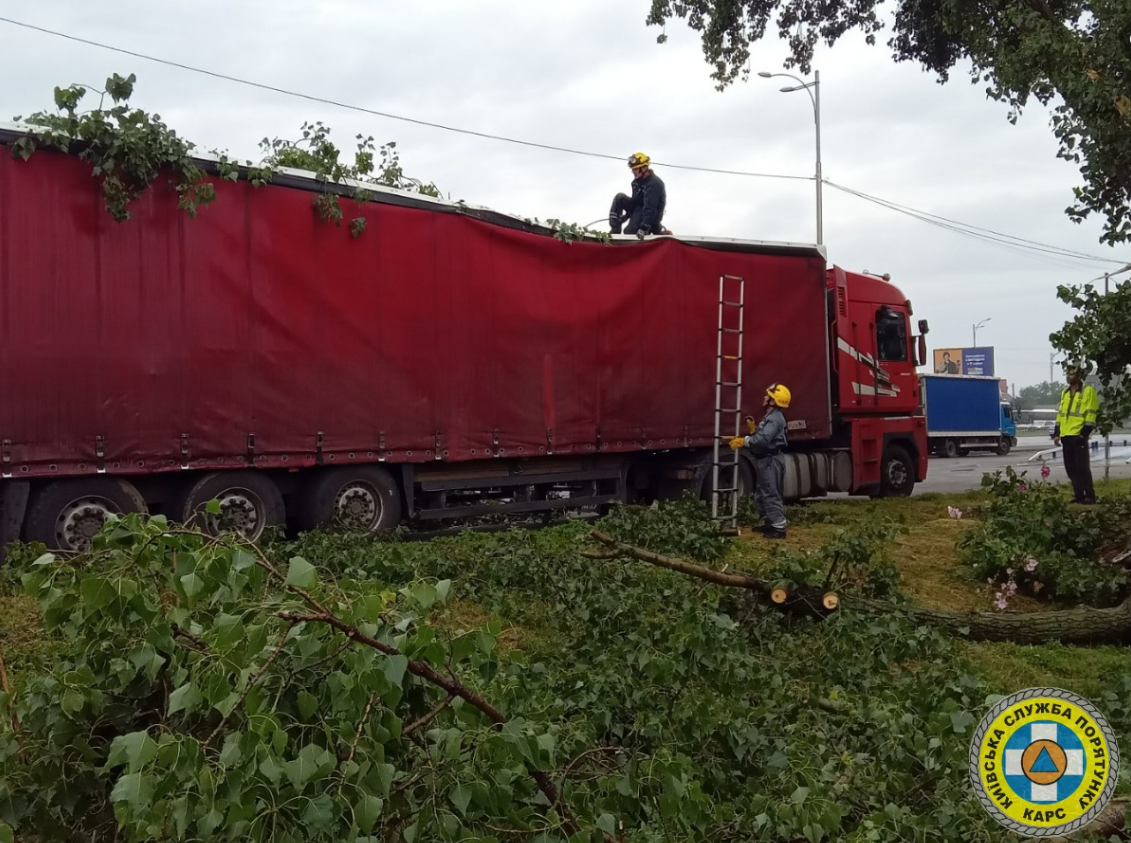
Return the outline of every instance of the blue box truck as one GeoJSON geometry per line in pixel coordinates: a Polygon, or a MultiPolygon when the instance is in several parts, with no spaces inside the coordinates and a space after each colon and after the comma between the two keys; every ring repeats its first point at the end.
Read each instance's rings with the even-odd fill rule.
{"type": "Polygon", "coordinates": [[[1015,422],[1010,404],[1002,400],[998,378],[991,377],[921,374],[920,378],[923,407],[926,422],[929,452],[948,457],[963,456],[972,450],[990,450],[1005,456],[1017,443],[1015,422]]]}

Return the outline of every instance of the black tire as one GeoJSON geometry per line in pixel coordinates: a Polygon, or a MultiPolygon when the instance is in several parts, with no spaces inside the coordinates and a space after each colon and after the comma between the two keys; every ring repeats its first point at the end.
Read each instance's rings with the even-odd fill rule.
{"type": "Polygon", "coordinates": [[[960,450],[957,441],[953,439],[946,439],[943,444],[942,449],[942,455],[948,458],[953,458],[959,455],[960,450]]]}
{"type": "Polygon", "coordinates": [[[996,449],[996,453],[1000,456],[1006,456],[1010,453],[1012,446],[1010,438],[1006,436],[1003,436],[996,449]]]}
{"type": "Polygon", "coordinates": [[[882,497],[906,497],[911,495],[915,484],[915,469],[911,457],[903,447],[898,445],[890,445],[885,449],[881,466],[881,482],[880,491],[882,497]]]}
{"type": "Polygon", "coordinates": [[[25,517],[24,538],[30,542],[41,542],[52,550],[68,552],[81,552],[89,549],[93,539],[104,523],[107,514],[148,513],[146,502],[134,486],[125,479],[102,476],[55,481],[45,485],[31,496],[25,517]]]}
{"type": "Polygon", "coordinates": [[[278,487],[269,476],[253,470],[234,470],[208,473],[196,480],[184,493],[174,508],[173,518],[213,536],[229,531],[237,532],[252,541],[258,540],[267,528],[283,525],[286,517],[284,501],[278,487]],[[205,510],[211,500],[218,500],[222,511],[220,515],[210,514],[205,510]]]}
{"type": "Polygon", "coordinates": [[[359,466],[330,469],[317,474],[308,484],[301,496],[298,517],[300,529],[307,530],[334,525],[358,530],[370,534],[394,528],[400,523],[402,515],[401,495],[397,484],[385,469],[374,466],[359,466]]]}
{"type": "Polygon", "coordinates": [[[971,449],[967,447],[959,446],[957,452],[958,457],[965,457],[969,455],[971,449]]]}

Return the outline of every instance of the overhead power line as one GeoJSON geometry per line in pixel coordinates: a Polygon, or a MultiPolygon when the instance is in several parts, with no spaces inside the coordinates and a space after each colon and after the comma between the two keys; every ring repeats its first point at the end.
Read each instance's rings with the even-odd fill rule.
{"type": "MultiPolygon", "coordinates": [[[[130,56],[135,58],[237,84],[369,115],[478,138],[560,153],[605,160],[624,161],[624,156],[565,147],[468,129],[382,111],[238,77],[139,52],[1,16],[0,22],[70,41],[130,56]]],[[[824,183],[845,193],[938,227],[1019,253],[1040,253],[1062,266],[1076,267],[1054,259],[1124,264],[1119,260],[1092,255],[1010,235],[944,217],[887,200],[825,179],[824,183]]],[[[801,181],[814,181],[814,176],[767,173],[678,164],[656,161],[657,165],[671,169],[733,176],[801,181]]]]}
{"type": "MultiPolygon", "coordinates": [[[[578,156],[625,162],[628,157],[577,149],[515,138],[463,128],[377,110],[238,77],[146,54],[0,16],[1,22],[136,58],[238,84],[356,112],[474,137],[578,156]]],[[[658,165],[673,169],[737,176],[804,181],[814,181],[812,176],[765,173],[676,164],[656,161],[658,165]]]]}
{"type": "Polygon", "coordinates": [[[1047,244],[1023,238],[926,212],[866,193],[862,191],[825,180],[830,187],[900,213],[906,214],[929,224],[989,241],[1016,246],[1053,255],[1080,260],[1104,262],[1118,265],[1122,265],[1126,262],[1115,258],[1103,257],[1047,244]]]}

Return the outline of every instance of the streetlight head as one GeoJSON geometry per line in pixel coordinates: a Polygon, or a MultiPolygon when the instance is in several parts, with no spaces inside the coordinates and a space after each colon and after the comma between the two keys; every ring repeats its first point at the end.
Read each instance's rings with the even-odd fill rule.
{"type": "Polygon", "coordinates": [[[766,78],[771,78],[774,74],[766,71],[762,71],[757,74],[759,77],[766,78]]]}
{"type": "Polygon", "coordinates": [[[801,89],[797,86],[792,86],[788,87],[784,87],[779,90],[786,93],[797,91],[801,89]]]}

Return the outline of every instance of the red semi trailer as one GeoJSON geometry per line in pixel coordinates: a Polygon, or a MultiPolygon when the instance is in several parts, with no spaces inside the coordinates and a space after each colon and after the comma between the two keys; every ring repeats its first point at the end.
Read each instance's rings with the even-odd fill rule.
{"type": "MultiPolygon", "coordinates": [[[[792,499],[834,492],[905,495],[926,474],[927,450],[915,371],[925,349],[910,327],[911,302],[887,281],[826,266],[823,250],[815,246],[683,237],[563,242],[517,217],[378,187],[374,201],[356,204],[340,189],[344,213],[368,221],[360,237],[318,219],[311,199],[326,186],[297,171],[277,171],[266,187],[215,178],[217,198],[193,219],[177,209],[175,196],[157,184],[136,202],[126,223],[112,220],[88,166],[72,156],[41,150],[24,161],[0,149],[0,545],[20,536],[60,549],[83,548],[108,512],[146,510],[186,521],[215,499],[223,515],[206,519],[207,528],[235,527],[252,536],[286,520],[306,529],[346,515],[375,531],[401,522],[540,512],[709,491],[714,429],[720,275],[744,278],[744,411],[758,415],[764,387],[779,380],[793,391],[785,496],[792,499]]],[[[10,146],[23,131],[0,128],[0,145],[10,146]]],[[[753,466],[743,458],[740,485],[750,489],[753,466]]]]}

